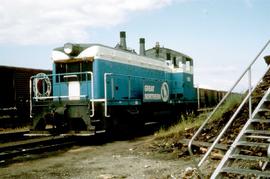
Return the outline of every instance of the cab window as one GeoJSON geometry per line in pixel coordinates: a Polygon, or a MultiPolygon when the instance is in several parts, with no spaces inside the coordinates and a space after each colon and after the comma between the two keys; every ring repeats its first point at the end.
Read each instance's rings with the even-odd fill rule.
{"type": "Polygon", "coordinates": [[[77,75],[77,79],[80,81],[91,80],[90,74],[84,73],[83,72],[93,71],[92,70],[92,62],[90,61],[81,61],[79,62],[60,63],[56,63],[56,82],[62,82],[66,81],[65,77],[64,79],[65,73],[74,73],[74,75],[77,75]],[[77,73],[79,74],[76,74],[77,73]],[[57,75],[58,74],[60,75],[57,75]]]}

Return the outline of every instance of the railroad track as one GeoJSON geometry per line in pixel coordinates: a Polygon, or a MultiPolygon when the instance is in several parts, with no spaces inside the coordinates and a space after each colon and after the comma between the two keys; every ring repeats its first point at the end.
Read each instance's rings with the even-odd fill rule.
{"type": "MultiPolygon", "coordinates": [[[[80,146],[83,145],[97,145],[101,144],[115,140],[122,139],[120,140],[132,138],[136,136],[148,135],[156,131],[158,127],[157,123],[152,123],[145,126],[143,131],[139,133],[128,133],[125,135],[113,134],[112,138],[111,138],[104,134],[97,134],[93,136],[82,137],[66,135],[56,136],[46,136],[40,137],[34,135],[30,135],[22,139],[10,140],[6,140],[9,142],[0,142],[0,167],[19,161],[32,159],[33,158],[38,158],[42,157],[42,154],[48,154],[48,152],[55,152],[55,151],[76,145],[80,146]]],[[[16,134],[0,134],[1,138],[3,136],[7,137],[11,135],[24,135],[24,132],[19,132],[16,134]]]]}
{"type": "Polygon", "coordinates": [[[0,145],[0,165],[5,165],[9,163],[16,157],[21,157],[21,158],[25,157],[30,154],[41,154],[45,152],[54,151],[65,148],[66,147],[74,145],[76,142],[75,138],[64,136],[55,136],[53,137],[46,137],[35,139],[31,139],[22,141],[12,142],[1,144],[0,145]]]}
{"type": "Polygon", "coordinates": [[[14,141],[19,141],[29,139],[29,137],[26,137],[25,134],[29,133],[29,130],[27,129],[22,129],[20,130],[1,131],[0,134],[0,144],[14,141]]]}

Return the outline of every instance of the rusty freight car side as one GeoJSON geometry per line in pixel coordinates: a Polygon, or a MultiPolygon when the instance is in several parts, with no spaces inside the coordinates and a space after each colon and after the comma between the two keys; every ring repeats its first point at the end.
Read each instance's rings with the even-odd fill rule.
{"type": "Polygon", "coordinates": [[[215,107],[224,96],[226,93],[226,91],[215,90],[213,89],[197,88],[198,106],[198,108],[208,108],[215,107]]]}
{"type": "Polygon", "coordinates": [[[29,117],[29,81],[30,77],[38,73],[51,73],[51,71],[49,70],[35,69],[16,67],[4,66],[0,66],[0,112],[1,126],[0,127],[5,127],[7,121],[13,121],[15,117],[20,119],[29,117]]]}

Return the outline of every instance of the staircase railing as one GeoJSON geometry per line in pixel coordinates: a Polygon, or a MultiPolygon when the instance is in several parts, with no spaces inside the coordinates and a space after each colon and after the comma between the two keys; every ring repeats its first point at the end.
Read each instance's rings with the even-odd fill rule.
{"type": "MultiPolygon", "coordinates": [[[[217,167],[213,173],[211,177],[211,179],[213,178],[214,179],[220,174],[221,170],[224,166],[226,163],[228,159],[236,148],[238,144],[239,141],[242,140],[244,134],[247,129],[249,129],[252,122],[251,121],[252,119],[256,119],[254,117],[256,116],[263,105],[268,97],[270,92],[270,88],[268,88],[268,89],[263,96],[259,103],[254,110],[253,114],[252,112],[252,117],[248,120],[247,121],[245,125],[244,125],[242,129],[239,133],[239,134],[231,145],[231,146],[226,153],[217,167]]],[[[268,70],[269,68],[270,66],[268,66],[268,70]]],[[[230,161],[231,163],[233,162],[231,161],[230,161]]],[[[267,132],[267,127],[266,130],[267,132]]],[[[255,162],[257,161],[252,161],[255,162]]],[[[256,177],[259,178],[261,177],[256,177]]],[[[244,140],[246,140],[245,138],[244,140]]],[[[256,143],[255,141],[254,143],[256,143]]],[[[244,154],[243,156],[245,156],[244,154]]],[[[248,156],[250,156],[249,154],[248,156]]],[[[268,161],[267,162],[268,164],[268,161]]]]}
{"type": "Polygon", "coordinates": [[[189,142],[188,146],[188,150],[193,162],[199,173],[201,178],[203,178],[202,172],[200,170],[201,165],[202,165],[212,151],[223,135],[227,130],[239,112],[247,101],[249,101],[249,117],[251,117],[252,111],[252,106],[251,95],[257,85],[260,83],[264,76],[270,68],[270,64],[264,74],[256,84],[254,88],[252,88],[251,80],[251,76],[252,72],[251,69],[256,61],[258,60],[262,53],[263,53],[270,43],[269,39],[267,42],[260,51],[254,59],[241,75],[238,79],[226,94],[219,103],[209,115],[200,127],[193,136],[189,142]],[[238,85],[243,78],[243,77],[248,74],[248,93],[233,115],[224,127],[210,147],[208,149],[206,153],[201,160],[197,163],[194,157],[194,155],[192,149],[192,144],[198,135],[202,132],[203,128],[207,125],[210,120],[217,111],[217,110],[225,101],[228,97],[238,85]]]}

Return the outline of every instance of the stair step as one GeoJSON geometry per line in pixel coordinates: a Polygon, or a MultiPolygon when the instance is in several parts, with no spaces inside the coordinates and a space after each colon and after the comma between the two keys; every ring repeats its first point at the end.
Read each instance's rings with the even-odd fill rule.
{"type": "Polygon", "coordinates": [[[268,177],[270,176],[270,171],[265,171],[255,170],[249,169],[237,168],[225,167],[227,168],[223,168],[221,171],[221,172],[226,173],[240,174],[245,175],[250,175],[254,176],[255,174],[255,176],[268,177]]]}
{"type": "Polygon", "coordinates": [[[270,123],[270,119],[252,119],[251,122],[255,122],[266,123],[270,123]]]}
{"type": "Polygon", "coordinates": [[[256,135],[248,135],[244,136],[247,138],[258,139],[269,139],[270,141],[270,136],[266,136],[256,135]]]}
{"type": "Polygon", "coordinates": [[[269,145],[269,143],[265,143],[253,142],[241,141],[237,143],[237,146],[245,146],[256,147],[267,148],[269,145]]]}
{"type": "MultiPolygon", "coordinates": [[[[267,127],[268,122],[270,125],[270,87],[267,85],[267,91],[262,93],[264,93],[262,98],[260,97],[256,98],[261,101],[257,105],[252,114],[252,116],[257,116],[254,118],[248,119],[245,125],[239,133],[231,147],[224,156],[212,175],[211,178],[217,178],[228,177],[227,173],[228,174],[235,174],[240,176],[244,178],[270,178],[270,170],[265,170],[270,161],[269,153],[268,151],[270,148],[270,128],[265,130],[263,129],[267,127]],[[253,142],[245,141],[252,138],[255,139],[269,139],[264,141],[262,140],[253,140],[256,141],[261,141],[259,142],[253,142]],[[257,154],[260,151],[263,156],[257,156],[253,155],[252,151],[257,154]],[[263,164],[262,169],[253,167],[259,164],[263,164]],[[240,155],[239,152],[246,152],[240,155]],[[245,165],[241,168],[242,163],[245,165]],[[248,151],[250,148],[251,152],[248,151]]],[[[232,176],[229,175],[229,177],[234,177],[232,176]]]]}
{"type": "Polygon", "coordinates": [[[270,131],[266,130],[247,130],[246,129],[245,134],[257,134],[270,135],[270,131]]]}
{"type": "Polygon", "coordinates": [[[100,120],[91,120],[91,123],[96,123],[102,121],[100,120]]]}
{"type": "Polygon", "coordinates": [[[262,108],[257,111],[259,112],[270,112],[270,109],[266,108],[262,108]]]}
{"type": "Polygon", "coordinates": [[[104,133],[107,131],[105,130],[98,130],[94,132],[98,134],[104,133]]]}
{"type": "Polygon", "coordinates": [[[261,161],[270,162],[270,158],[268,157],[253,156],[239,154],[235,154],[229,157],[232,159],[236,159],[247,160],[257,161],[261,161]]]}

